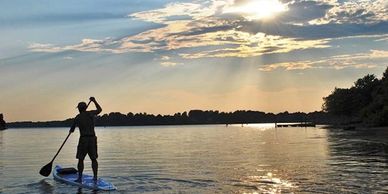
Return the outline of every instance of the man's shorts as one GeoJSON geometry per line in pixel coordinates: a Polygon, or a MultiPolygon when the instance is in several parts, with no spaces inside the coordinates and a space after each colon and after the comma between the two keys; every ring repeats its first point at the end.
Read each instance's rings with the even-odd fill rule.
{"type": "Polygon", "coordinates": [[[78,159],[84,160],[84,159],[87,153],[89,155],[90,159],[96,159],[98,158],[97,149],[97,137],[95,136],[88,136],[84,137],[80,137],[79,140],[76,157],[78,159]]]}

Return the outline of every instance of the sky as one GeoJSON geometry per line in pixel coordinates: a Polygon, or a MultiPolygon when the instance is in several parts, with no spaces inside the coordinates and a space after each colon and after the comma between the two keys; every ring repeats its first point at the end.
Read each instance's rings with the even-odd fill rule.
{"type": "Polygon", "coordinates": [[[62,120],[73,117],[78,113],[74,106],[80,101],[87,101],[90,96],[95,96],[103,108],[103,113],[116,112],[144,112],[156,114],[170,114],[194,109],[227,111],[244,110],[257,110],[267,112],[299,111],[308,112],[321,110],[323,99],[336,87],[350,87],[358,79],[370,73],[380,77],[388,65],[388,1],[382,0],[196,0],[189,1],[151,0],[71,0],[63,1],[41,0],[0,0],[0,110],[7,121],[33,121],[62,120]]]}

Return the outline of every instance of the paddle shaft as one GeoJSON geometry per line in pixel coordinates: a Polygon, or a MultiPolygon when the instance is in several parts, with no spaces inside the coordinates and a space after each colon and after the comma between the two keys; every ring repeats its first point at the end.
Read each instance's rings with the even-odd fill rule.
{"type": "MultiPolygon", "coordinates": [[[[51,164],[53,162],[61,150],[68,139],[71,134],[71,133],[70,131],[66,138],[57,152],[51,161],[51,164]]],[[[87,103],[87,107],[86,110],[91,102],[90,100],[88,104],[87,103]]]]}

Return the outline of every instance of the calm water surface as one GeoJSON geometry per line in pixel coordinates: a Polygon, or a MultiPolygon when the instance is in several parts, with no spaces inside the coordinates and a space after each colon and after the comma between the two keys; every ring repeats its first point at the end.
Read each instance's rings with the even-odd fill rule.
{"type": "MultiPolygon", "coordinates": [[[[251,124],[243,127],[239,125],[226,127],[222,125],[143,127],[119,127],[97,128],[99,152],[99,175],[117,186],[118,190],[112,193],[281,193],[388,193],[388,166],[387,145],[354,132],[346,133],[339,130],[328,130],[321,128],[273,128],[273,125],[255,125],[251,124]]],[[[78,188],[54,181],[51,176],[46,178],[39,175],[40,168],[49,162],[68,133],[68,128],[46,128],[44,129],[11,129],[0,132],[0,193],[92,193],[92,191],[78,188]]],[[[77,131],[71,137],[54,163],[69,167],[76,167],[75,151],[79,135],[77,131]]],[[[90,160],[86,158],[85,171],[91,174],[90,160]]],[[[388,137],[380,137],[384,140],[388,137]]]]}

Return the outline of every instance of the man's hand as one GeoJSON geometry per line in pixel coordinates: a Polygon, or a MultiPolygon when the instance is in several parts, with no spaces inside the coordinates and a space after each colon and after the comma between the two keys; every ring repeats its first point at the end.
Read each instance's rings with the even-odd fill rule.
{"type": "Polygon", "coordinates": [[[95,105],[97,109],[98,110],[94,111],[96,116],[97,115],[100,113],[101,113],[102,109],[98,103],[97,102],[95,98],[94,97],[90,97],[89,100],[93,102],[95,105]]]}

